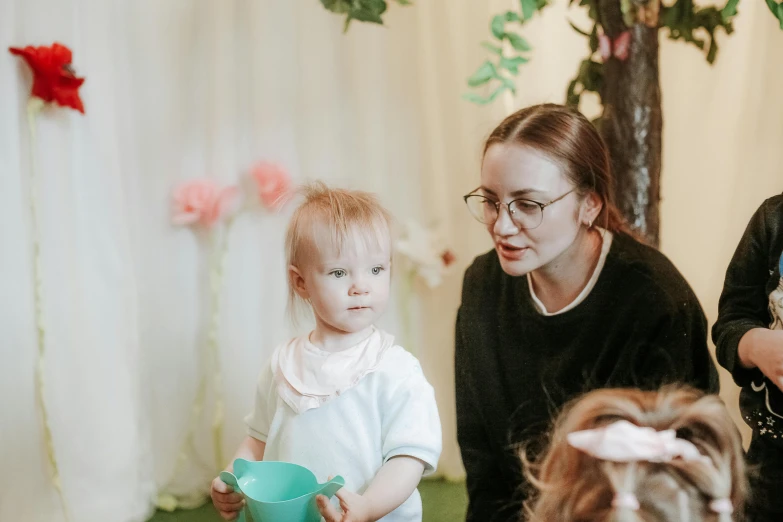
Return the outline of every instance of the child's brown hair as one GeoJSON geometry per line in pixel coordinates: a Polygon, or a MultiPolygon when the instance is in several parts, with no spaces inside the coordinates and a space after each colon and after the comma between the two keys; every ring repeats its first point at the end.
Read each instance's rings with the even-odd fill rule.
{"type": "Polygon", "coordinates": [[[655,392],[627,389],[607,389],[594,391],[571,403],[557,420],[548,448],[537,465],[526,463],[528,477],[537,491],[525,507],[528,520],[538,522],[724,522],[740,520],[747,489],[740,435],[721,400],[689,388],[670,388],[655,392]],[[647,427],[657,431],[674,430],[678,439],[689,441],[706,458],[690,459],[675,458],[667,462],[616,462],[595,457],[569,443],[568,434],[608,426],[618,421],[627,421],[638,427],[647,427]]]}

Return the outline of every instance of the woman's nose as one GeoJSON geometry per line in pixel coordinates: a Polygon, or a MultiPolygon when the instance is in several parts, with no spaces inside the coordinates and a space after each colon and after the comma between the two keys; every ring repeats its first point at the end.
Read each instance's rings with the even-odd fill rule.
{"type": "Polygon", "coordinates": [[[498,211],[498,217],[493,226],[493,233],[499,236],[511,236],[517,234],[519,231],[519,226],[512,220],[507,208],[505,205],[501,205],[498,211]]]}

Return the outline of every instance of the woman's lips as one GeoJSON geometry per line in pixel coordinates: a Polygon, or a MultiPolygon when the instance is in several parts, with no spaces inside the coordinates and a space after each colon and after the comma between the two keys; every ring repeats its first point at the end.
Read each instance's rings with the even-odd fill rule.
{"type": "Polygon", "coordinates": [[[504,258],[511,261],[515,260],[519,260],[523,258],[529,248],[527,247],[519,247],[503,242],[499,242],[497,245],[497,249],[500,255],[504,258]]]}

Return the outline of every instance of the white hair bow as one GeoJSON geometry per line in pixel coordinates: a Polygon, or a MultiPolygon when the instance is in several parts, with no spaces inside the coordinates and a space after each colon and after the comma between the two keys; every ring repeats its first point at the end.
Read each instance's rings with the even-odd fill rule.
{"type": "MultiPolygon", "coordinates": [[[[701,453],[697,447],[689,441],[676,437],[675,430],[658,431],[649,427],[640,427],[624,419],[602,427],[569,433],[567,439],[569,445],[600,460],[628,463],[635,462],[658,462],[665,463],[677,459],[688,461],[702,461],[710,465],[714,465],[709,457],[701,453]]],[[[629,509],[635,511],[639,509],[639,503],[634,493],[618,491],[613,501],[613,507],[629,509]]],[[[733,506],[729,498],[718,498],[711,501],[709,505],[710,510],[716,513],[730,515],[733,511],[733,506]]]]}
{"type": "Polygon", "coordinates": [[[685,461],[702,460],[712,463],[708,457],[702,454],[694,444],[684,439],[677,438],[674,430],[657,431],[653,428],[637,426],[626,420],[621,420],[600,428],[573,432],[567,435],[568,444],[590,455],[600,459],[615,462],[668,462],[679,457],[685,461]]]}

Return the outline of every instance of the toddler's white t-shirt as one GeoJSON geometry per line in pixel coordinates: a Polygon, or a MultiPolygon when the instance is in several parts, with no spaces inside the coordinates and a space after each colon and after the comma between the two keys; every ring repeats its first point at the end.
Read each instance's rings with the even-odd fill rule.
{"type": "MultiPolygon", "coordinates": [[[[314,472],[319,482],[326,482],[329,476],[340,475],[345,479],[347,489],[362,494],[385,462],[394,456],[411,456],[425,462],[425,476],[435,470],[442,448],[441,427],[433,389],[424,376],[418,360],[400,346],[394,345],[385,348],[379,361],[356,384],[320,405],[298,413],[279,395],[280,375],[275,375],[272,362],[279,359],[278,351],[286,349],[290,342],[277,348],[270,362],[263,367],[258,383],[254,411],[246,417],[249,435],[266,443],[264,460],[290,462],[304,466],[314,472]]],[[[401,506],[381,520],[385,522],[420,522],[422,518],[421,499],[417,489],[401,506]]]]}

